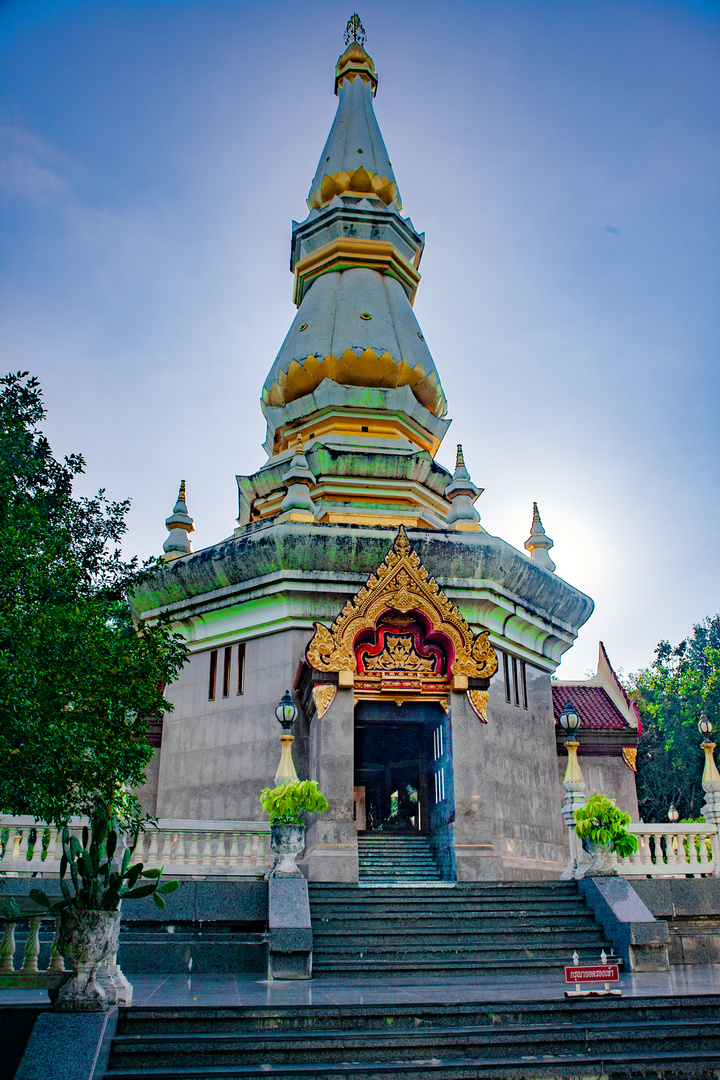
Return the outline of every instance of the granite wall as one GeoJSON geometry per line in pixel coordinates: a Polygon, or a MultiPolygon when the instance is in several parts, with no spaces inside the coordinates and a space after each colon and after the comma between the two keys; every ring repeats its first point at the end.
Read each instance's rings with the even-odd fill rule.
{"type": "MultiPolygon", "coordinates": [[[[222,697],[223,648],[219,648],[215,700],[208,699],[211,650],[193,653],[178,679],[166,691],[175,708],[165,717],[157,785],[157,817],[166,818],[216,820],[256,820],[261,817],[260,790],[272,783],[280,760],[280,728],[273,711],[286,689],[293,687],[297,666],[312,633],[298,630],[288,630],[245,642],[245,672],[243,693],[237,693],[237,644],[233,645],[229,695],[222,697]]],[[[293,756],[299,776],[307,776],[307,726],[301,717],[294,726],[293,756]]]]}
{"type": "Polygon", "coordinates": [[[502,860],[499,878],[523,880],[558,877],[567,862],[566,832],[560,812],[561,800],[557,790],[557,760],[549,675],[529,664],[525,666],[527,708],[522,690],[518,695],[519,704],[515,704],[514,686],[506,687],[501,663],[499,671],[491,680],[487,724],[482,724],[470,709],[465,696],[454,693],[452,718],[456,805],[455,840],[457,853],[459,844],[485,844],[490,836],[494,845],[494,854],[502,860]]]}

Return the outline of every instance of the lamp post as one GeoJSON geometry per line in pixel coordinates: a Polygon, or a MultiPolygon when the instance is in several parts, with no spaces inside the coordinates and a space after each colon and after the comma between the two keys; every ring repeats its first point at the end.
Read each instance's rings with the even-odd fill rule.
{"type": "Polygon", "coordinates": [[[705,796],[705,801],[701,809],[704,819],[715,827],[715,832],[712,838],[712,846],[715,864],[713,873],[713,877],[720,877],[720,775],[715,763],[714,756],[715,742],[711,741],[713,726],[706,713],[702,712],[698,727],[703,739],[701,745],[705,755],[705,764],[702,779],[702,785],[705,796]]]}
{"type": "Polygon", "coordinates": [[[580,716],[569,699],[559,717],[561,726],[568,736],[565,743],[568,755],[568,761],[563,783],[565,798],[561,812],[568,831],[569,851],[570,855],[568,863],[561,875],[561,880],[569,880],[584,876],[584,871],[590,862],[575,831],[574,820],[575,810],[586,803],[585,784],[577,756],[579,744],[576,733],[580,725],[580,716]]]}
{"type": "Polygon", "coordinates": [[[275,709],[275,715],[283,730],[280,739],[282,749],[280,761],[275,778],[275,785],[294,781],[298,779],[293,761],[291,748],[295,738],[289,732],[298,714],[298,712],[288,689],[286,691],[275,709]]]}
{"type": "Polygon", "coordinates": [[[667,812],[668,819],[672,824],[676,823],[679,818],[679,812],[672,802],[667,812]]]}

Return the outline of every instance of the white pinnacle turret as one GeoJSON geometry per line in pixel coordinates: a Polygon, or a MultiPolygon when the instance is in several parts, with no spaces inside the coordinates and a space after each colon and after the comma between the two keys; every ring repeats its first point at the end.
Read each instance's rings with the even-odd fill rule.
{"type": "Polygon", "coordinates": [[[539,514],[537,502],[533,502],[533,515],[530,536],[523,546],[530,552],[530,557],[537,565],[551,572],[555,571],[556,566],[548,554],[549,549],[554,546],[553,542],[546,534],[539,514]]]}
{"type": "Polygon", "coordinates": [[[193,518],[189,516],[186,501],[186,487],[185,480],[181,480],[178,497],[171,516],[165,522],[169,534],[163,546],[163,560],[169,561],[192,552],[192,546],[189,535],[194,529],[194,523],[193,518]]]}
{"type": "Polygon", "coordinates": [[[445,489],[445,497],[451,499],[452,505],[447,517],[447,524],[457,530],[464,531],[480,531],[480,516],[473,504],[484,489],[479,489],[472,481],[465,465],[462,446],[458,443],[457,448],[455,471],[450,483],[445,489]]]}

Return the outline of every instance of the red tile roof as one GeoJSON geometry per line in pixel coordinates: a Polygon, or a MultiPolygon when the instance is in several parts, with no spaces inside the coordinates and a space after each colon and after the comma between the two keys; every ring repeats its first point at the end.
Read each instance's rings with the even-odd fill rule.
{"type": "Polygon", "coordinates": [[[570,701],[580,717],[580,729],[625,729],[631,727],[614,704],[603,687],[582,685],[552,685],[553,710],[556,723],[568,700],[570,701]]]}

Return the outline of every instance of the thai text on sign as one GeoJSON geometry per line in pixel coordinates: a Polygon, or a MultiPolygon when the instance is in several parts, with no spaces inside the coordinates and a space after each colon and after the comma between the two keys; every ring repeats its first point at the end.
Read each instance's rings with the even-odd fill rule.
{"type": "Polygon", "coordinates": [[[619,968],[617,964],[597,965],[587,965],[565,966],[565,973],[566,983],[580,983],[615,982],[619,981],[619,968]]]}

